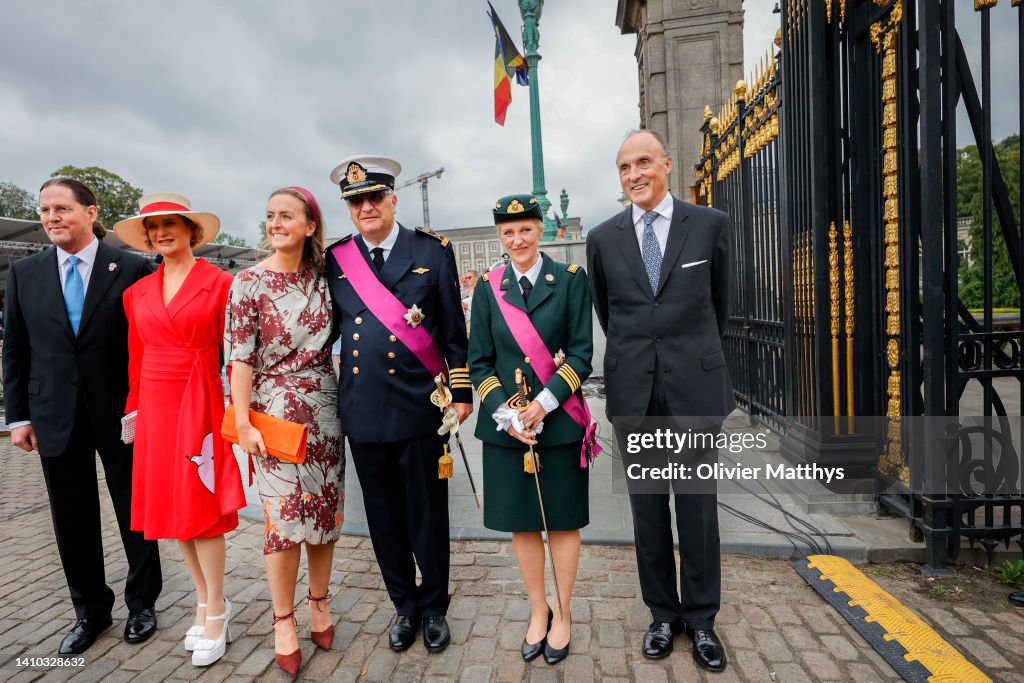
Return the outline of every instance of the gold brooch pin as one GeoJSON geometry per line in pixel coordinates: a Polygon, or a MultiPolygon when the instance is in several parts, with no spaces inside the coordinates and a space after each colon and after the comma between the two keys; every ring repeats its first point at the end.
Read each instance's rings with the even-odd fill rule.
{"type": "Polygon", "coordinates": [[[415,303],[407,311],[407,313],[403,316],[407,323],[409,325],[413,328],[419,327],[426,315],[421,311],[415,303]]]}
{"type": "Polygon", "coordinates": [[[414,269],[410,272],[420,275],[427,273],[431,269],[420,267],[415,269],[414,269]]]}

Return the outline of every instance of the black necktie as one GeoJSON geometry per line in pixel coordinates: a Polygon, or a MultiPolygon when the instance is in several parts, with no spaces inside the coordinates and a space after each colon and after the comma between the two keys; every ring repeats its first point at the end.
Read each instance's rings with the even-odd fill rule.
{"type": "Polygon", "coordinates": [[[520,278],[519,282],[521,286],[523,295],[524,301],[528,303],[529,296],[532,290],[533,285],[525,275],[520,278]]]}
{"type": "Polygon", "coordinates": [[[378,273],[380,273],[384,265],[383,248],[379,247],[374,247],[376,248],[371,249],[372,261],[378,273]]]}

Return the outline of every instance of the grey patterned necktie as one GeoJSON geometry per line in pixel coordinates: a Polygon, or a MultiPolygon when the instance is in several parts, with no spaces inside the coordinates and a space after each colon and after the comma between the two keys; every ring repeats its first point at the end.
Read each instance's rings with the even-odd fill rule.
{"type": "Polygon", "coordinates": [[[644,223],[641,246],[642,257],[651,287],[652,295],[656,295],[658,285],[660,277],[660,272],[663,258],[653,228],[653,223],[659,214],[655,211],[647,211],[641,216],[644,223]]]}

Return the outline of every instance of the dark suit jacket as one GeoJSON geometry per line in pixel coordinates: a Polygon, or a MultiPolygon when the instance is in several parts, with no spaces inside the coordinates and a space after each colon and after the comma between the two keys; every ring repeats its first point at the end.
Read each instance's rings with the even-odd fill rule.
{"type": "Polygon", "coordinates": [[[608,417],[645,416],[651,396],[655,366],[659,369],[666,392],[671,416],[727,416],[736,406],[721,343],[730,309],[732,256],[730,250],[731,222],[726,213],[674,199],[673,213],[656,296],[652,294],[633,223],[632,206],[593,229],[587,234],[587,256],[595,309],[607,339],[604,367],[607,395],[606,412],[608,417]]]}
{"type": "MultiPolygon", "coordinates": [[[[442,413],[430,402],[430,394],[435,389],[434,378],[413,353],[392,335],[356,294],[331,252],[337,245],[327,250],[327,276],[332,299],[335,329],[340,332],[341,347],[338,401],[343,430],[350,441],[358,443],[381,443],[437,435],[442,413]]],[[[422,325],[433,338],[450,371],[461,369],[452,379],[453,402],[472,403],[472,391],[466,366],[467,344],[465,319],[462,310],[454,254],[448,242],[436,234],[399,227],[398,238],[379,276],[382,282],[406,308],[416,304],[425,314],[422,325]]],[[[354,239],[372,271],[369,254],[361,237],[346,237],[337,244],[354,239]]]]}
{"type": "Polygon", "coordinates": [[[78,337],[74,335],[67,314],[58,270],[56,249],[52,248],[12,263],[8,274],[6,294],[6,322],[3,356],[6,421],[10,423],[31,419],[42,457],[56,457],[66,449],[75,421],[80,417],[88,419],[98,444],[120,441],[120,421],[128,392],[127,323],[122,302],[123,291],[140,278],[152,272],[152,265],[142,257],[109,246],[100,241],[86,294],[78,337]],[[79,392],[88,411],[87,416],[77,416],[79,392]]]}

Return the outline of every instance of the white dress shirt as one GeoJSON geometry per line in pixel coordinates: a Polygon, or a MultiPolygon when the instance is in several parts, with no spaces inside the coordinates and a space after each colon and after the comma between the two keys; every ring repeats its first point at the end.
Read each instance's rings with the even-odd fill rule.
{"type": "MultiPolygon", "coordinates": [[[[87,292],[91,276],[92,269],[95,262],[99,243],[99,241],[94,235],[92,241],[75,255],[81,260],[76,266],[83,283],[83,294],[87,292]]],[[[59,280],[63,292],[68,272],[68,259],[72,254],[55,245],[59,280]]],[[[31,420],[26,420],[8,424],[8,429],[13,429],[31,424],[31,420]]]]}
{"type": "MultiPolygon", "coordinates": [[[[661,252],[663,256],[666,248],[669,230],[673,214],[674,200],[671,193],[667,193],[661,202],[652,210],[658,214],[652,225],[661,252]]],[[[642,252],[643,236],[645,225],[643,219],[644,210],[634,204],[632,208],[632,217],[638,241],[642,252]]]]}
{"type": "Polygon", "coordinates": [[[385,263],[397,240],[399,233],[399,227],[396,221],[388,235],[380,244],[374,245],[363,237],[361,237],[368,251],[370,251],[372,258],[372,249],[380,247],[383,251],[382,257],[385,263]]]}
{"type": "MultiPolygon", "coordinates": [[[[93,267],[97,254],[99,241],[94,235],[92,241],[85,247],[75,254],[80,260],[76,266],[83,283],[83,293],[87,293],[93,267]]],[[[73,255],[55,245],[58,269],[62,293],[64,288],[68,271],[67,260],[73,255]]]]}

